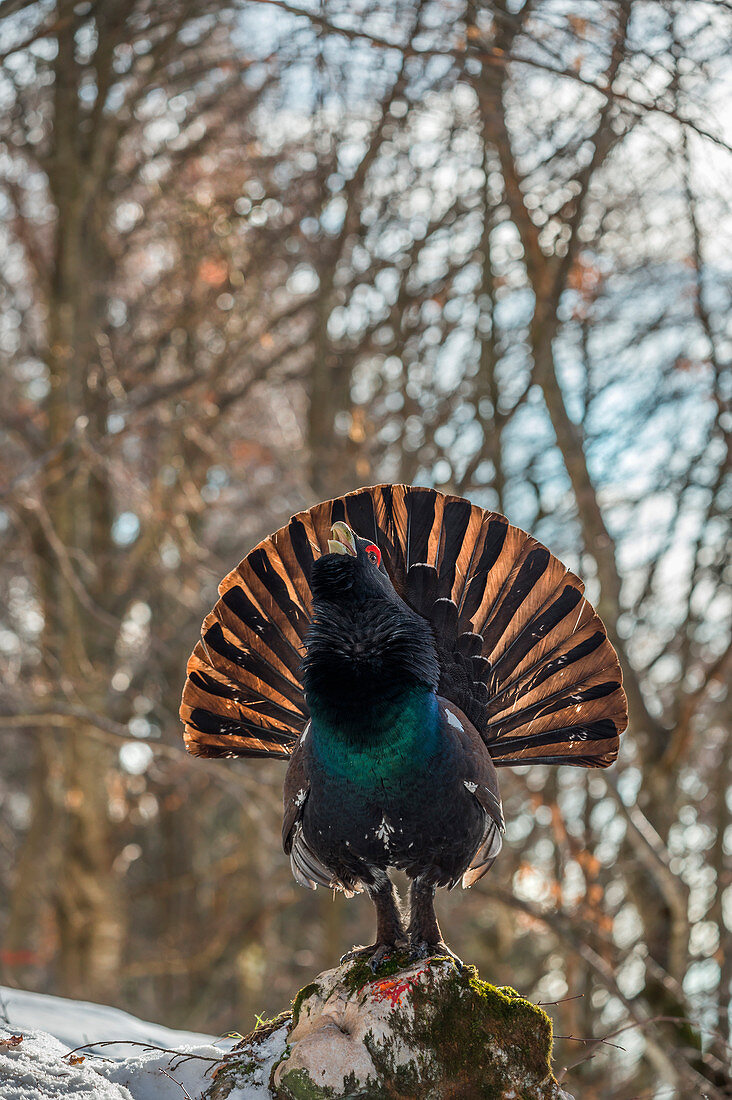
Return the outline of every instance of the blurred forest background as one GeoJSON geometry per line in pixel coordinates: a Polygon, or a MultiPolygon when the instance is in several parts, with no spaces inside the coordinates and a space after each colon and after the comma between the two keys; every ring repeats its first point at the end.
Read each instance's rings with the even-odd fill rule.
{"type": "Polygon", "coordinates": [[[632,721],[617,766],[607,774],[537,767],[502,771],[508,838],[497,866],[475,890],[440,899],[449,942],[490,980],[550,1003],[558,1034],[608,1043],[556,1042],[568,1087],[584,1100],[729,1096],[732,791],[728,713],[730,593],[724,575],[730,488],[730,250],[732,5],[724,0],[313,0],[306,9],[282,0],[5,0],[0,5],[0,725],[0,982],[118,1005],[173,1026],[244,1033],[372,929],[370,904],[297,889],[279,843],[282,765],[194,760],[183,752],[177,713],[186,660],[222,576],[264,535],[319,499],[383,480],[415,482],[466,495],[532,532],[585,579],[622,659],[632,721]]]}

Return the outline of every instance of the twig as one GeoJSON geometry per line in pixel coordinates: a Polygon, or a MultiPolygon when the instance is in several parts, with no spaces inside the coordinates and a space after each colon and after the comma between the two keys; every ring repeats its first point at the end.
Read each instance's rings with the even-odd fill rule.
{"type": "MultiPolygon", "coordinates": [[[[600,1039],[592,1040],[579,1040],[595,1046],[602,1044],[616,1046],[620,1049],[625,1049],[616,1044],[607,1041],[627,1031],[636,1028],[642,1029],[649,1025],[660,1023],[682,1023],[692,1026],[700,1031],[709,1029],[700,1028],[696,1022],[682,1016],[664,1016],[658,1015],[642,1021],[634,1021],[626,1024],[600,1039]]],[[[590,1054],[570,1066],[564,1068],[561,1072],[562,1077],[595,1056],[590,1054]]],[[[571,1036],[557,1036],[555,1038],[574,1038],[571,1036]]],[[[709,1030],[708,1033],[718,1036],[717,1032],[709,1030]]]]}
{"type": "Polygon", "coordinates": [[[183,1084],[175,1079],[164,1067],[160,1067],[160,1072],[170,1079],[181,1088],[186,1099],[187,1100],[193,1100],[189,1093],[183,1084]]]}
{"type": "MultiPolygon", "coordinates": [[[[99,1047],[129,1045],[139,1047],[146,1051],[165,1053],[180,1057],[182,1052],[170,1048],[166,1048],[156,1045],[133,1040],[109,1040],[85,1043],[67,1052],[66,1058],[82,1050],[92,1047],[99,1047]]],[[[200,1060],[214,1064],[226,1058],[228,1052],[224,1052],[221,1058],[215,1058],[189,1053],[182,1054],[185,1060],[200,1060]]]]}
{"type": "Polygon", "coordinates": [[[580,993],[550,1002],[536,1002],[539,1007],[553,1006],[577,999],[583,998],[586,994],[580,993]]]}
{"type": "Polygon", "coordinates": [[[596,82],[569,68],[552,65],[526,55],[504,55],[498,48],[415,48],[411,42],[393,41],[357,28],[339,26],[315,12],[289,3],[284,0],[249,0],[253,2],[274,6],[292,15],[306,18],[313,24],[331,33],[339,35],[349,40],[365,40],[378,47],[401,52],[405,57],[451,57],[457,61],[472,59],[502,67],[512,64],[523,64],[551,74],[571,80],[608,98],[612,98],[634,110],[658,113],[670,118],[682,126],[688,126],[699,135],[728,151],[731,147],[724,138],[691,119],[677,113],[673,108],[657,101],[645,102],[596,82]]]}
{"type": "MultiPolygon", "coordinates": [[[[624,1051],[627,1050],[619,1044],[610,1042],[608,1037],[598,1038],[585,1038],[572,1035],[566,1035],[554,1033],[553,1036],[556,1039],[560,1039],[577,1042],[591,1046],[606,1045],[624,1051]]],[[[581,1060],[583,1061],[588,1060],[588,1058],[581,1060]]],[[[577,1062],[575,1065],[582,1064],[577,1062]]],[[[563,1072],[567,1072],[566,1068],[563,1072]]]]}

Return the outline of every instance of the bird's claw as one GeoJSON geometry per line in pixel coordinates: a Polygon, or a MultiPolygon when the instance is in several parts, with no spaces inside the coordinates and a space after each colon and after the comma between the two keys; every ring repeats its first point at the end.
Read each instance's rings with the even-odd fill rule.
{"type": "Polygon", "coordinates": [[[367,946],[358,948],[355,947],[341,956],[340,960],[340,964],[342,964],[364,958],[373,954],[378,946],[377,944],[367,946]]]}
{"type": "Polygon", "coordinates": [[[404,949],[405,945],[399,944],[373,944],[368,946],[359,948],[355,948],[343,955],[340,960],[341,964],[359,959],[364,959],[368,960],[370,969],[375,973],[381,964],[395,952],[401,949],[404,949]]]}
{"type": "Polygon", "coordinates": [[[442,941],[430,944],[423,940],[419,941],[412,941],[410,945],[409,955],[414,961],[423,960],[432,957],[445,956],[452,960],[458,971],[463,971],[465,963],[442,941]]]}
{"type": "Polygon", "coordinates": [[[380,945],[373,954],[369,960],[369,966],[374,974],[383,962],[390,957],[392,953],[396,950],[396,946],[384,945],[380,945]]]}

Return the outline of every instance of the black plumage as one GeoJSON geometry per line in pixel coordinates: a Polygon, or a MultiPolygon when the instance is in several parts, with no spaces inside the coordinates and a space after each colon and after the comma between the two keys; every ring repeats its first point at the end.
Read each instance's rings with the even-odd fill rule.
{"type": "Polygon", "coordinates": [[[471,885],[487,870],[500,850],[503,820],[495,766],[536,761],[605,766],[613,761],[628,716],[617,659],[598,617],[582,595],[582,584],[544,547],[499,516],[433,490],[387,485],[359,491],[303,512],[252,551],[221,584],[221,600],[203,624],[202,639],[191,657],[181,711],[188,750],[200,755],[264,755],[291,757],[286,779],[283,842],[298,882],[314,889],[319,883],[351,893],[366,889],[377,905],[377,942],[366,950],[376,959],[396,944],[408,943],[415,954],[445,950],[434,915],[433,897],[436,886],[471,885]],[[409,924],[404,928],[388,875],[389,867],[402,868],[412,880],[409,924]]]}

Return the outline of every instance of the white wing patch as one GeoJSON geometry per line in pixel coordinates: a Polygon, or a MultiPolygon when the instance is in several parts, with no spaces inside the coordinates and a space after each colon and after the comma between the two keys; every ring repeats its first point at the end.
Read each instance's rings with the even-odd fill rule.
{"type": "Polygon", "coordinates": [[[299,807],[302,806],[306,798],[307,793],[304,789],[300,789],[297,794],[293,799],[294,804],[299,807]]]}
{"type": "Polygon", "coordinates": [[[465,780],[464,785],[470,793],[475,793],[478,785],[474,782],[465,780]]]}
{"type": "Polygon", "coordinates": [[[458,730],[464,731],[464,727],[458,718],[449,708],[445,708],[446,719],[449,724],[458,730]]]}

